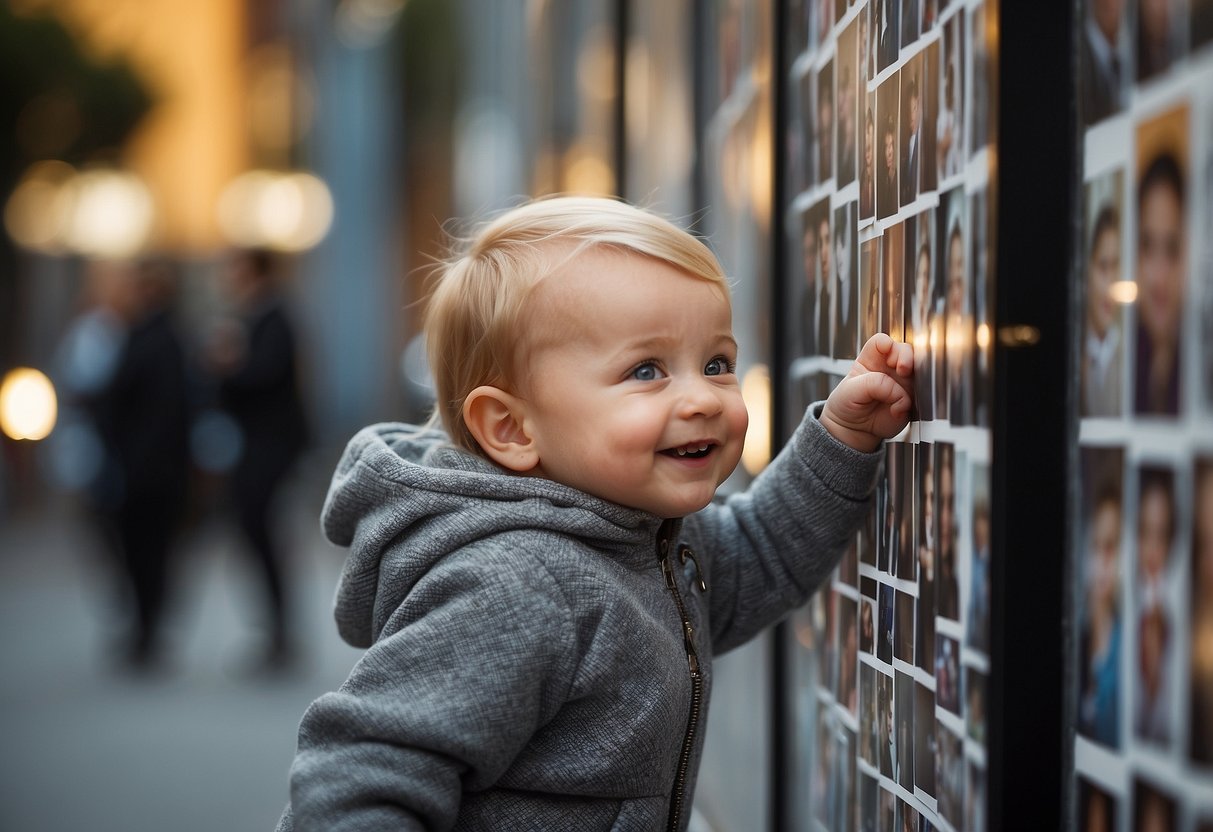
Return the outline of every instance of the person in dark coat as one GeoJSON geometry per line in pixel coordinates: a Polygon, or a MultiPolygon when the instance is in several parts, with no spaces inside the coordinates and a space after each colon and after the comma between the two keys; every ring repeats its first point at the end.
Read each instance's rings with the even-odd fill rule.
{"type": "Polygon", "coordinates": [[[228,266],[229,288],[242,320],[219,341],[211,357],[218,377],[219,404],[241,430],[241,452],[230,477],[230,499],[249,551],[264,580],[269,613],[270,639],[266,662],[272,666],[286,664],[291,659],[285,553],[271,521],[275,498],[307,441],[307,427],[298,381],[295,331],[277,286],[276,260],[272,252],[257,249],[237,252],[228,266]]]}

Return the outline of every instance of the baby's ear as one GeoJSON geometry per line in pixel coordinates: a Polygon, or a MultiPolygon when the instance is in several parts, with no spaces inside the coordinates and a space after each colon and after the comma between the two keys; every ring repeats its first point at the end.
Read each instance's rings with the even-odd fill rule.
{"type": "Polygon", "coordinates": [[[520,473],[525,473],[535,468],[539,461],[538,448],[524,428],[524,403],[516,397],[496,387],[486,385],[475,388],[465,399],[462,411],[464,422],[482,450],[496,463],[510,470],[520,473]]]}

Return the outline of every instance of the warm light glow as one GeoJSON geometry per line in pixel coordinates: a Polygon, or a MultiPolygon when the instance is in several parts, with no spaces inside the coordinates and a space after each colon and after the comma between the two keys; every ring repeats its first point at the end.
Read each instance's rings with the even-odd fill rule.
{"type": "Polygon", "coordinates": [[[749,161],[750,193],[751,207],[760,224],[765,227],[769,222],[773,191],[772,162],[773,144],[771,130],[771,119],[766,104],[761,107],[751,138],[751,149],[749,161]]]}
{"type": "Polygon", "coordinates": [[[614,172],[602,154],[591,148],[587,142],[582,141],[573,145],[563,156],[563,172],[564,190],[571,193],[609,195],[614,191],[614,172]]]}
{"type": "Polygon", "coordinates": [[[1112,283],[1107,289],[1109,298],[1118,303],[1127,305],[1132,304],[1136,301],[1138,293],[1138,288],[1136,283],[1131,280],[1120,280],[1112,283]]]}
{"type": "Polygon", "coordinates": [[[67,232],[71,217],[71,204],[64,187],[77,173],[68,163],[57,161],[44,161],[30,167],[14,190],[5,206],[4,223],[11,238],[20,246],[45,253],[55,253],[65,245],[67,232]]]}
{"type": "Polygon", "coordinates": [[[0,385],[0,429],[10,438],[18,440],[41,440],[50,434],[55,425],[57,414],[57,402],[53,385],[43,373],[31,368],[16,368],[8,373],[0,385]]]}
{"type": "Polygon", "coordinates": [[[333,204],[330,192],[322,180],[307,172],[281,173],[268,171],[251,171],[232,181],[221,195],[218,206],[219,224],[225,236],[234,244],[246,247],[267,247],[284,251],[302,251],[312,248],[322,240],[331,226],[333,215],[333,204]]]}
{"type": "Polygon", "coordinates": [[[606,101],[613,100],[615,83],[615,55],[613,39],[610,32],[601,26],[597,26],[585,35],[581,50],[578,56],[576,72],[579,90],[583,97],[606,101]]]}
{"type": "Polygon", "coordinates": [[[67,244],[70,249],[89,256],[115,258],[132,256],[142,249],[150,237],[155,216],[155,209],[150,191],[138,177],[126,172],[110,169],[96,169],[82,173],[68,182],[67,187],[72,202],[71,221],[67,236],[67,244]]]}
{"type": "Polygon", "coordinates": [[[976,342],[979,349],[984,350],[988,349],[991,340],[989,324],[983,323],[977,327],[976,334],[976,342]]]}
{"type": "Polygon", "coordinates": [[[770,431],[771,409],[771,387],[769,371],[766,366],[759,364],[749,369],[745,374],[742,381],[742,396],[749,413],[749,426],[742,453],[742,465],[752,477],[762,471],[771,459],[771,438],[770,431]]]}

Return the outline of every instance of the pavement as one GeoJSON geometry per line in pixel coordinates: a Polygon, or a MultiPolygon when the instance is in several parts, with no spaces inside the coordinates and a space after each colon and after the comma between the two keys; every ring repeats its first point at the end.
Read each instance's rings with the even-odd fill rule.
{"type": "Polygon", "coordinates": [[[0,516],[0,792],[0,832],[143,832],[150,829],[198,832],[272,830],[288,797],[288,778],[300,716],[314,698],[340,684],[360,653],[339,641],[331,615],[331,600],[344,552],[322,540],[318,527],[319,495],[301,489],[290,496],[283,518],[292,542],[292,578],[301,655],[297,667],[279,674],[249,673],[249,661],[260,645],[258,583],[242,557],[235,531],[218,515],[199,525],[180,548],[180,570],[173,594],[166,666],[149,673],[132,673],[113,661],[117,630],[112,580],[102,565],[92,530],[76,505],[61,499],[0,516]]]}

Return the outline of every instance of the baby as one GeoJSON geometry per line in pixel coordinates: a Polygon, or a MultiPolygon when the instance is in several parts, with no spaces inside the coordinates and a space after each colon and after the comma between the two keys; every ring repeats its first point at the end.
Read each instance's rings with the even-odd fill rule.
{"type": "Polygon", "coordinates": [[[442,430],[391,424],[368,427],[351,440],[334,476],[322,517],[327,537],[351,550],[337,591],[336,618],[343,639],[367,650],[339,691],[323,695],[304,713],[291,780],[291,801],[278,830],[471,829],[682,830],[689,822],[715,654],[740,645],[803,603],[834,567],[869,508],[883,440],[901,432],[911,410],[912,349],[884,335],[874,336],[826,402],[812,407],[789,444],[745,492],[715,503],[715,492],[740,460],[748,419],[738,382],[728,286],[717,260],[697,238],[650,212],[608,199],[562,197],[538,200],[509,211],[480,230],[442,270],[427,311],[427,335],[442,430]]]}

